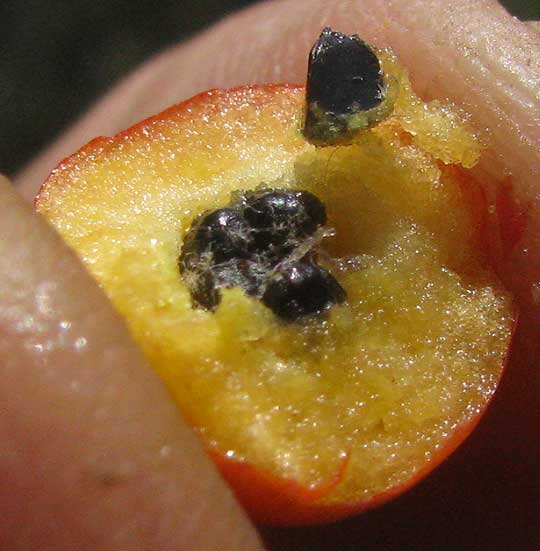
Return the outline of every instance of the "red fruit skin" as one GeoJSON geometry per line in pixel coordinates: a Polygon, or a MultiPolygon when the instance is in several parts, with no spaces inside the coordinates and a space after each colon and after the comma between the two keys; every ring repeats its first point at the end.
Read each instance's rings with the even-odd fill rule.
{"type": "Polygon", "coordinates": [[[521,240],[525,232],[527,225],[527,213],[525,208],[516,202],[513,190],[513,183],[511,178],[507,177],[498,187],[496,199],[496,209],[499,225],[499,232],[504,260],[506,260],[511,253],[521,240]]]}
{"type": "MultiPolygon", "coordinates": [[[[379,547],[377,543],[383,525],[392,526],[392,518],[409,523],[415,512],[421,516],[414,521],[419,526],[426,524],[433,529],[449,516],[439,508],[441,488],[467,488],[467,505],[483,504],[487,490],[478,484],[485,478],[477,474],[486,472],[483,462],[488,455],[483,445],[486,431],[493,430],[491,418],[500,416],[499,410],[507,404],[507,393],[515,394],[514,385],[523,385],[524,395],[534,387],[540,393],[540,376],[536,375],[536,384],[529,388],[524,381],[524,373],[530,371],[530,356],[540,359],[540,343],[536,340],[537,332],[531,329],[530,319],[520,314],[519,324],[516,306],[512,340],[504,366],[503,386],[476,416],[454,430],[444,446],[435,453],[424,467],[406,482],[370,499],[343,503],[324,503],[345,475],[348,459],[347,455],[335,477],[320,487],[307,488],[290,479],[284,479],[256,469],[253,465],[226,456],[213,449],[207,450],[217,467],[253,520],[263,525],[274,526],[310,526],[336,522],[367,511],[362,517],[325,527],[332,544],[320,536],[317,530],[309,532],[266,532],[269,543],[278,542],[280,551],[297,551],[295,534],[300,534],[303,544],[315,538],[306,548],[311,550],[346,549],[347,542],[355,541],[354,531],[362,526],[358,541],[373,541],[369,549],[389,549],[385,546],[379,547]],[[481,430],[471,434],[480,422],[481,430]],[[487,409],[491,401],[498,404],[487,409]],[[487,411],[488,422],[482,418],[487,411]],[[344,537],[343,526],[348,527],[344,537]]],[[[527,214],[513,199],[511,182],[507,180],[506,189],[496,202],[496,219],[488,214],[488,200],[483,186],[470,172],[455,166],[443,166],[443,170],[450,173],[460,187],[477,223],[472,238],[496,270],[525,231],[527,214]]],[[[118,141],[138,137],[146,126],[173,116],[178,120],[188,120],[198,104],[215,97],[216,107],[224,94],[244,89],[270,93],[284,88],[296,91],[305,89],[302,85],[266,84],[231,89],[206,91],[151,117],[112,137],[98,137],[61,162],[54,172],[76,166],[81,157],[87,158],[102,152],[118,141]]],[[[408,538],[399,529],[393,531],[398,547],[410,540],[414,550],[428,549],[416,537],[408,538]]],[[[47,179],[34,201],[38,205],[42,194],[47,193],[49,184],[47,179]]],[[[438,549],[455,549],[443,546],[452,539],[445,536],[438,549]]],[[[538,457],[540,463],[540,438],[536,438],[538,457]]],[[[501,456],[493,463],[499,466],[501,456]]]]}
{"type": "Polygon", "coordinates": [[[515,248],[524,236],[528,221],[528,213],[526,208],[518,203],[515,198],[512,179],[508,177],[496,184],[495,197],[490,200],[485,189],[489,188],[470,172],[458,166],[446,165],[441,165],[441,170],[452,178],[458,185],[465,200],[468,205],[474,221],[474,233],[471,237],[474,246],[480,256],[484,256],[487,262],[507,285],[510,290],[514,285],[510,282],[506,282],[510,277],[505,266],[515,248]]]}
{"type": "MultiPolygon", "coordinates": [[[[253,465],[222,454],[215,450],[208,451],[224,479],[229,483],[239,501],[249,514],[254,522],[265,525],[282,526],[306,526],[334,522],[381,506],[391,501],[417,485],[452,454],[471,434],[482,418],[491,402],[487,402],[481,411],[467,422],[455,428],[452,434],[446,442],[416,474],[403,484],[391,488],[385,492],[369,499],[340,503],[325,503],[325,498],[331,498],[332,492],[344,478],[349,460],[349,455],[345,456],[337,473],[332,479],[320,486],[313,488],[306,487],[293,480],[280,478],[270,473],[256,469],[253,465]]],[[[513,334],[517,328],[518,313],[516,308],[514,316],[513,334]]],[[[510,354],[510,348],[503,369],[506,368],[510,354]]]]}
{"type": "Polygon", "coordinates": [[[268,472],[263,471],[246,462],[223,455],[215,450],[211,450],[210,454],[223,477],[229,484],[239,500],[254,521],[263,524],[286,525],[298,525],[315,524],[340,518],[348,511],[335,511],[335,516],[331,515],[333,509],[321,506],[318,502],[331,494],[344,477],[349,460],[349,455],[344,456],[340,466],[334,477],[323,484],[312,488],[306,487],[293,480],[280,478],[268,472]]]}
{"type": "Polygon", "coordinates": [[[286,526],[304,526],[334,522],[378,507],[394,499],[416,485],[452,453],[474,429],[481,417],[482,411],[469,422],[457,428],[450,439],[446,443],[418,473],[404,484],[392,488],[381,494],[367,500],[361,500],[343,503],[324,503],[324,498],[331,497],[332,492],[345,475],[348,457],[343,463],[335,477],[323,485],[315,488],[307,488],[293,480],[280,478],[267,472],[258,470],[248,463],[229,458],[214,451],[211,456],[223,477],[230,485],[239,501],[249,514],[254,522],[265,525],[286,526]]]}

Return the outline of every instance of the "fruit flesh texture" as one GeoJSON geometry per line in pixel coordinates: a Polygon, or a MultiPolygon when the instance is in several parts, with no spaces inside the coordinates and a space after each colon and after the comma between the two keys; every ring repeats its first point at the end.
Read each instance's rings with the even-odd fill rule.
{"type": "Polygon", "coordinates": [[[124,317],[153,367],[163,376],[184,412],[209,445],[225,455],[251,463],[263,470],[314,487],[334,478],[348,458],[343,480],[322,501],[329,503],[367,499],[406,482],[425,466],[457,429],[478,417],[496,388],[509,342],[512,314],[510,300],[479,257],[474,238],[480,222],[472,216],[458,186],[442,167],[446,162],[472,167],[480,155],[480,147],[459,116],[437,102],[426,106],[411,93],[406,76],[389,54],[382,65],[400,84],[394,116],[361,136],[354,146],[317,150],[301,137],[303,89],[291,87],[260,87],[210,92],[151,119],[113,139],[98,139],[56,169],[42,190],[37,205],[81,256],[124,317]],[[282,324],[261,303],[236,289],[224,290],[222,303],[214,314],[194,309],[177,267],[182,238],[198,213],[228,204],[232,192],[261,185],[309,190],[323,200],[336,235],[326,243],[327,263],[348,293],[348,303],[333,307],[328,316],[296,324],[282,324]]]}

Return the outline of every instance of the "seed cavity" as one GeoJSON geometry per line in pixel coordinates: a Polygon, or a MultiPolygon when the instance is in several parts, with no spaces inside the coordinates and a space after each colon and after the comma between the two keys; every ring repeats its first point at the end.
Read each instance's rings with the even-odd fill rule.
{"type": "Polygon", "coordinates": [[[295,191],[265,188],[252,191],[236,192],[228,206],[212,211],[204,212],[195,219],[185,237],[179,261],[179,269],[190,291],[194,307],[215,310],[221,301],[220,289],[240,286],[248,295],[259,299],[282,320],[291,321],[325,312],[332,306],[346,300],[346,293],[331,273],[318,264],[318,251],[322,239],[331,232],[324,228],[327,219],[325,206],[315,195],[307,191],[295,191]]]}

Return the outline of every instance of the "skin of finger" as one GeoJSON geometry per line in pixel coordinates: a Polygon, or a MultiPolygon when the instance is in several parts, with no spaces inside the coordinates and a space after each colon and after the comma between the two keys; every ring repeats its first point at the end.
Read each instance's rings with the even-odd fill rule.
{"type": "Polygon", "coordinates": [[[526,21],[527,26],[539,34],[540,34],[540,21],[528,21],[527,23],[526,21]]]}
{"type": "Polygon", "coordinates": [[[262,547],[254,531],[200,447],[196,438],[180,417],[164,386],[146,365],[123,324],[90,276],[44,220],[19,198],[5,179],[0,178],[0,443],[0,549],[10,550],[173,550],[258,550],[262,547]]]}

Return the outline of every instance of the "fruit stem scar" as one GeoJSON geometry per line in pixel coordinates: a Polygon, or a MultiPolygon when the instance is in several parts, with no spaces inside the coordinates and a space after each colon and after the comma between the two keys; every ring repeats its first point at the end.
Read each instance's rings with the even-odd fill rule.
{"type": "Polygon", "coordinates": [[[346,35],[325,27],[309,54],[306,90],[306,101],[303,134],[308,141],[318,146],[343,145],[351,143],[359,132],[375,125],[391,114],[393,107],[393,94],[388,93],[388,83],[375,50],[356,35],[346,35]]]}

